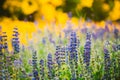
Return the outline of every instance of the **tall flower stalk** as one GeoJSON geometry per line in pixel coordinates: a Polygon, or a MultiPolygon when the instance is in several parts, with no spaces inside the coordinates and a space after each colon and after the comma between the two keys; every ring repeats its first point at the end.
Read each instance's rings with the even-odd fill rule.
{"type": "Polygon", "coordinates": [[[35,79],[35,80],[39,80],[39,77],[37,69],[38,69],[37,66],[37,52],[35,50],[32,55],[32,59],[33,71],[33,75],[35,79]]]}
{"type": "Polygon", "coordinates": [[[71,71],[72,73],[72,80],[76,79],[78,77],[78,73],[77,69],[78,65],[78,58],[77,45],[77,37],[75,32],[71,32],[70,39],[69,51],[70,55],[69,53],[70,57],[69,58],[71,71]]]}
{"type": "Polygon", "coordinates": [[[86,42],[84,48],[84,63],[86,64],[86,68],[89,67],[90,63],[90,59],[91,47],[91,34],[89,33],[87,33],[86,38],[86,42]]]}
{"type": "Polygon", "coordinates": [[[43,80],[44,80],[45,73],[44,70],[44,60],[42,58],[40,61],[40,79],[43,80]]]}
{"type": "Polygon", "coordinates": [[[47,57],[47,61],[48,73],[48,77],[49,79],[53,79],[53,67],[52,54],[50,52],[47,57]]]}
{"type": "Polygon", "coordinates": [[[104,77],[102,77],[106,80],[110,80],[111,79],[110,76],[110,64],[111,64],[110,60],[110,56],[109,52],[107,48],[104,48],[104,69],[105,73],[104,71],[104,77]]]}
{"type": "Polygon", "coordinates": [[[19,39],[18,34],[19,36],[18,29],[19,28],[14,28],[13,32],[12,45],[14,51],[14,55],[15,54],[19,53],[20,50],[19,45],[19,39]]]}

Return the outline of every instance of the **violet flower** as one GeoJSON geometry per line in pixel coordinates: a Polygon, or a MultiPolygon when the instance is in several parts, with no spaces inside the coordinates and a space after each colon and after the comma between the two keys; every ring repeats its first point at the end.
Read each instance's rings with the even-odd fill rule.
{"type": "Polygon", "coordinates": [[[86,38],[86,42],[84,48],[84,62],[86,65],[87,68],[90,64],[90,59],[91,47],[91,34],[89,33],[87,33],[86,38]]]}

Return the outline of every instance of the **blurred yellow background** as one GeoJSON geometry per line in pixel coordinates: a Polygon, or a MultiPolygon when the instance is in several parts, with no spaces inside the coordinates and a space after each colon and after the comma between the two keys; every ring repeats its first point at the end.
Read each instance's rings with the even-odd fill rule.
{"type": "MultiPolygon", "coordinates": [[[[28,39],[32,38],[33,34],[34,33],[45,30],[45,28],[49,29],[51,31],[53,30],[53,26],[55,31],[58,35],[63,28],[65,28],[67,21],[69,21],[70,20],[74,27],[72,28],[77,28],[77,26],[83,27],[82,24],[83,22],[84,24],[86,20],[89,19],[93,22],[86,24],[89,25],[95,24],[99,26],[98,27],[104,28],[105,24],[105,21],[109,20],[112,21],[116,22],[120,20],[120,1],[118,0],[1,0],[0,3],[0,25],[2,28],[3,33],[4,31],[7,32],[9,42],[11,39],[12,35],[13,31],[12,33],[14,27],[18,27],[20,35],[20,39],[22,44],[27,44],[27,41],[25,37],[30,38],[28,39]]],[[[114,25],[118,25],[118,29],[119,27],[119,25],[117,24],[114,25]]]]}

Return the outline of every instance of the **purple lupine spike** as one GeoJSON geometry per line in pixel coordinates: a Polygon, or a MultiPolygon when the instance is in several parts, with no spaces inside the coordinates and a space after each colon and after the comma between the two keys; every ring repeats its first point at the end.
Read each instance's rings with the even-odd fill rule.
{"type": "Polygon", "coordinates": [[[43,42],[41,43],[46,44],[46,40],[43,36],[42,41],[43,42]]]}
{"type": "Polygon", "coordinates": [[[61,61],[60,59],[61,64],[65,64],[65,48],[64,47],[60,49],[60,57],[61,61]]]}
{"type": "Polygon", "coordinates": [[[91,48],[91,34],[89,33],[87,33],[86,38],[86,42],[84,48],[84,62],[86,65],[86,67],[88,67],[90,62],[90,58],[91,48]]]}
{"type": "Polygon", "coordinates": [[[92,33],[92,36],[94,40],[96,40],[98,36],[94,33],[92,33]]]}
{"type": "Polygon", "coordinates": [[[105,79],[109,80],[110,78],[110,63],[111,65],[110,59],[110,55],[108,49],[104,47],[104,64],[105,64],[104,68],[105,74],[104,75],[104,79],[105,79]]]}
{"type": "Polygon", "coordinates": [[[42,58],[40,61],[40,75],[42,80],[44,80],[44,74],[45,76],[44,69],[44,60],[42,58]]]}
{"type": "Polygon", "coordinates": [[[107,24],[106,26],[105,24],[105,32],[109,32],[110,31],[107,24]]]}
{"type": "Polygon", "coordinates": [[[60,46],[56,46],[55,59],[58,65],[59,68],[60,66],[60,46]]]}
{"type": "Polygon", "coordinates": [[[72,18],[72,12],[68,12],[68,17],[71,18],[72,18]]]}
{"type": "Polygon", "coordinates": [[[70,55],[70,59],[76,59],[77,61],[77,54],[76,56],[77,52],[77,49],[76,51],[77,47],[77,40],[76,33],[74,32],[72,32],[70,38],[70,43],[69,47],[70,55]]]}
{"type": "Polygon", "coordinates": [[[36,69],[37,69],[37,53],[38,52],[34,51],[32,56],[32,60],[33,70],[36,69]]]}
{"type": "Polygon", "coordinates": [[[2,40],[2,36],[0,36],[0,55],[3,55],[2,51],[3,47],[2,40]]]}
{"type": "Polygon", "coordinates": [[[114,31],[113,31],[115,39],[116,39],[120,38],[119,35],[119,30],[116,28],[114,28],[114,31]]]}
{"type": "Polygon", "coordinates": [[[77,42],[78,40],[77,39],[76,32],[72,32],[70,36],[70,44],[68,50],[69,48],[70,58],[69,57],[70,64],[72,75],[74,74],[76,75],[71,77],[73,78],[77,78],[77,73],[78,75],[77,71],[78,63],[78,54],[77,49],[78,45],[77,47],[77,42]]]}
{"type": "Polygon", "coordinates": [[[2,40],[3,44],[3,48],[7,53],[8,51],[7,37],[6,32],[3,32],[2,40]]]}
{"type": "Polygon", "coordinates": [[[47,58],[47,62],[48,72],[48,76],[51,80],[53,77],[53,66],[52,55],[53,54],[49,53],[47,58]]]}
{"type": "Polygon", "coordinates": [[[100,37],[97,38],[103,39],[103,38],[105,31],[104,29],[100,28],[99,30],[98,28],[96,35],[100,37]]]}
{"type": "Polygon", "coordinates": [[[35,70],[33,70],[34,79],[37,80],[39,80],[39,77],[38,72],[35,68],[35,70]]]}
{"type": "Polygon", "coordinates": [[[37,66],[37,52],[35,50],[32,54],[32,61],[33,71],[33,75],[36,80],[39,80],[39,77],[37,69],[38,69],[37,66]]]}
{"type": "Polygon", "coordinates": [[[19,45],[19,39],[18,34],[19,36],[18,29],[16,28],[14,28],[12,41],[12,45],[14,52],[14,54],[19,53],[20,50],[19,45]]]}

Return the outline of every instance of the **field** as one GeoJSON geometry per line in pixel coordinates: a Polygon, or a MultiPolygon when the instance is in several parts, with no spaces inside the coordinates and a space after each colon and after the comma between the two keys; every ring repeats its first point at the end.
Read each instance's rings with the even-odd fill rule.
{"type": "Polygon", "coordinates": [[[27,46],[22,44],[21,46],[19,38],[20,33],[19,32],[19,28],[15,27],[13,30],[12,40],[11,42],[13,50],[12,52],[8,51],[9,46],[7,44],[7,36],[5,32],[1,32],[0,41],[1,41],[0,54],[0,70],[2,71],[1,75],[1,79],[6,80],[40,80],[91,80],[119,80],[120,78],[120,36],[119,31],[115,26],[113,30],[109,30],[108,26],[109,24],[104,27],[106,28],[92,28],[94,29],[88,28],[76,29],[72,29],[71,23],[68,23],[63,31],[58,36],[53,32],[55,31],[49,32],[51,31],[47,30],[43,33],[38,32],[31,40],[28,40],[28,44],[27,46]],[[37,39],[37,41],[34,40],[37,39]]]}

